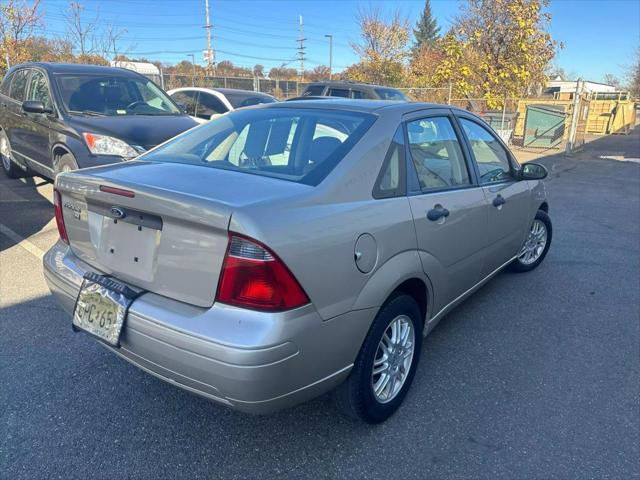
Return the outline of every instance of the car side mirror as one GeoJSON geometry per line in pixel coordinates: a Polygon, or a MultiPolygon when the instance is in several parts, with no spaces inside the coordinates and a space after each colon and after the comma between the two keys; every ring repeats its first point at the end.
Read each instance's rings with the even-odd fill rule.
{"type": "Polygon", "coordinates": [[[547,177],[548,173],[547,169],[542,165],[535,163],[527,163],[523,165],[521,173],[521,178],[524,180],[539,180],[543,179],[547,177]]]}
{"type": "Polygon", "coordinates": [[[22,111],[29,113],[41,114],[45,114],[54,113],[52,108],[45,107],[44,103],[40,101],[35,101],[29,100],[31,101],[24,101],[22,104],[22,111]]]}

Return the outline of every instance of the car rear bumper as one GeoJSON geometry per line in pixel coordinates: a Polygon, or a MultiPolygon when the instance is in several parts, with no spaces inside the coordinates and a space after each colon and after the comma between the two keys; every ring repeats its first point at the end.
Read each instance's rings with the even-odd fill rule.
{"type": "MultiPolygon", "coordinates": [[[[120,348],[105,347],[142,369],[168,382],[236,409],[253,413],[268,413],[302,402],[326,392],[344,380],[349,372],[375,313],[374,309],[356,311],[323,321],[311,304],[292,311],[272,314],[241,309],[217,303],[210,308],[196,307],[151,293],[145,293],[131,305],[122,333],[120,348]]],[[[44,273],[50,290],[68,313],[72,313],[84,272],[97,271],[77,258],[65,243],[59,242],[44,257],[44,273]]]]}

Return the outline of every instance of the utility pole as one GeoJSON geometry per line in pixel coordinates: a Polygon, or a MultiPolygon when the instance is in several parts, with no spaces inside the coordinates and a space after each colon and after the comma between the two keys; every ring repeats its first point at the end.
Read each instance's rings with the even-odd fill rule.
{"type": "Polygon", "coordinates": [[[329,38],[329,80],[332,80],[332,45],[333,35],[329,34],[325,34],[327,35],[323,35],[327,38],[329,38]]]}
{"type": "Polygon", "coordinates": [[[300,35],[298,40],[299,44],[298,51],[298,55],[300,63],[300,81],[304,81],[304,71],[305,49],[304,42],[307,38],[304,38],[303,27],[303,19],[302,15],[299,15],[299,27],[300,35]]]}
{"type": "Polygon", "coordinates": [[[195,87],[195,58],[194,54],[190,54],[186,55],[191,57],[192,67],[192,86],[195,87]]]}
{"type": "Polygon", "coordinates": [[[207,31],[207,49],[205,57],[207,62],[207,73],[210,74],[215,65],[215,52],[212,50],[211,33],[212,26],[210,22],[209,5],[209,0],[205,0],[205,19],[206,21],[205,28],[207,31]]]}

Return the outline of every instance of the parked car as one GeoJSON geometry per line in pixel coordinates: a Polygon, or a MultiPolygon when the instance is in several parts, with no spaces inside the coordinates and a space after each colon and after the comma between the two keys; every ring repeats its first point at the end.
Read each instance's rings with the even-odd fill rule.
{"type": "Polygon", "coordinates": [[[249,106],[265,103],[272,103],[277,102],[277,99],[271,95],[259,92],[236,89],[215,88],[185,87],[171,90],[167,92],[175,102],[182,106],[188,114],[198,122],[203,123],[227,112],[249,106]]]}
{"type": "Polygon", "coordinates": [[[522,272],[537,268],[548,252],[553,234],[544,187],[545,167],[532,163],[521,166],[487,124],[471,113],[445,106],[397,102],[336,100],[284,102],[234,111],[210,123],[187,132],[127,164],[62,174],[55,181],[55,207],[60,239],[44,257],[45,277],[52,292],[71,315],[74,328],[90,333],[119,356],[166,381],[230,407],[249,412],[266,413],[307,400],[336,387],[337,401],[347,413],[372,423],[384,421],[400,406],[416,372],[423,338],[443,316],[503,268],[522,272]]]}
{"type": "Polygon", "coordinates": [[[0,155],[3,169],[10,178],[33,173],[52,179],[60,172],[93,166],[122,162],[128,160],[178,134],[196,125],[158,86],[140,74],[125,69],[88,65],[72,65],[45,63],[28,63],[10,69],[0,86],[0,155]]]}
{"type": "Polygon", "coordinates": [[[329,81],[327,82],[316,82],[308,84],[302,92],[302,96],[327,96],[357,99],[391,100],[394,101],[410,101],[401,91],[394,88],[370,84],[363,84],[344,81],[329,81]]]}

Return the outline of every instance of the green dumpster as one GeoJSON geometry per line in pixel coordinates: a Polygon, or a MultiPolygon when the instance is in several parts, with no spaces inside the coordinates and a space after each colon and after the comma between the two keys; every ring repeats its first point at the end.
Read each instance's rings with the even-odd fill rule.
{"type": "Polygon", "coordinates": [[[562,142],[564,134],[567,115],[563,106],[538,104],[527,105],[525,118],[523,147],[558,148],[562,142]]]}

